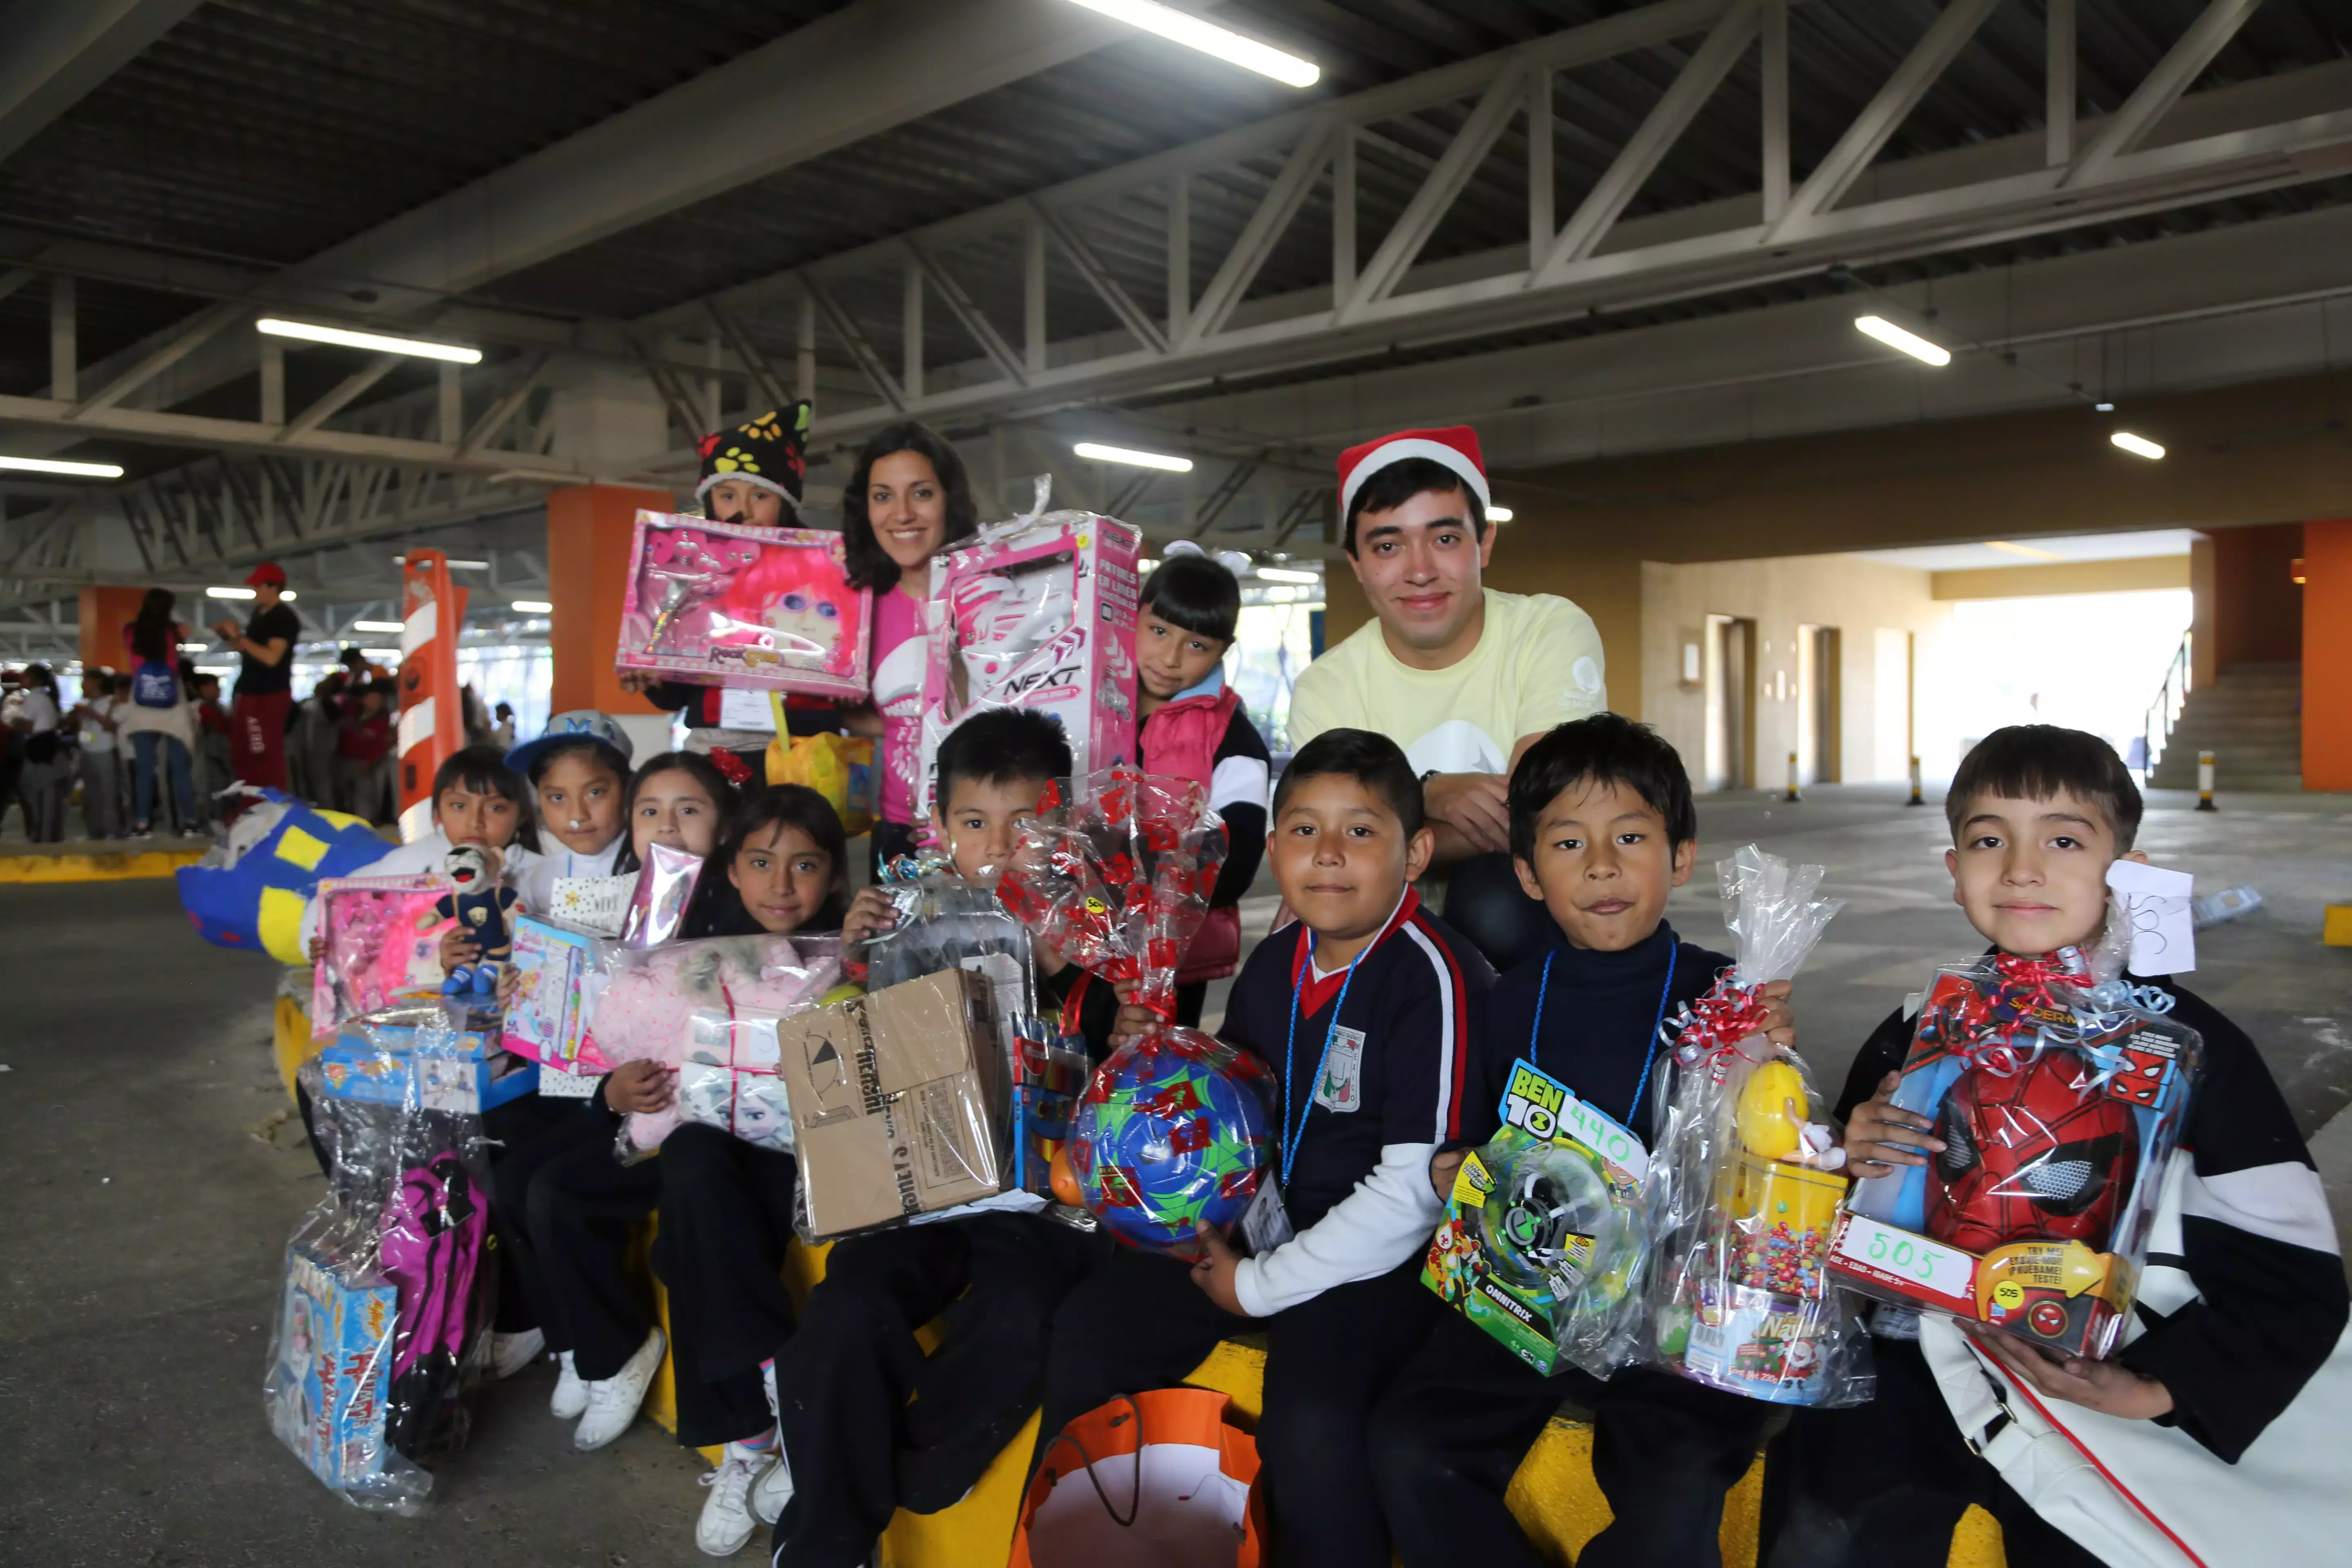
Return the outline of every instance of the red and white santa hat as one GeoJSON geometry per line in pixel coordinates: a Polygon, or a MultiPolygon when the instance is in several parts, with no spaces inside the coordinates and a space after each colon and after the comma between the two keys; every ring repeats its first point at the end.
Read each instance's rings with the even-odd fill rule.
{"type": "Polygon", "coordinates": [[[1446,427],[1400,431],[1345,450],[1339,458],[1338,470],[1340,481],[1339,515],[1345,519],[1360,487],[1380,471],[1399,461],[1418,458],[1436,462],[1459,476],[1466,489],[1479,500],[1482,510],[1491,505],[1491,497],[1476,432],[1466,425],[1446,427]]]}

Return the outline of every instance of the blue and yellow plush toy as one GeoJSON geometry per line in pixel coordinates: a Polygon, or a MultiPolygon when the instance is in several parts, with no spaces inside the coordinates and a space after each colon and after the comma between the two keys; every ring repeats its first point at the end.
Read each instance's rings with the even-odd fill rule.
{"type": "Polygon", "coordinates": [[[267,953],[288,965],[309,963],[299,933],[306,904],[320,878],[353,875],[382,858],[390,847],[363,819],[345,814],[317,810],[277,790],[262,790],[231,835],[226,863],[182,867],[174,876],[184,910],[201,936],[216,945],[267,953]],[[249,824],[261,829],[256,837],[246,839],[249,824]]]}

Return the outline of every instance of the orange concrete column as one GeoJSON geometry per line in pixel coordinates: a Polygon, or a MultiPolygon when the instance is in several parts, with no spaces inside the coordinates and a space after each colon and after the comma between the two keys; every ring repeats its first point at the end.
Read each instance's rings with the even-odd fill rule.
{"type": "MultiPolygon", "coordinates": [[[[128,668],[128,658],[123,641],[123,628],[136,617],[146,590],[142,587],[110,586],[85,586],[79,590],[78,615],[80,659],[85,669],[102,665],[120,670],[128,668]]],[[[193,625],[201,617],[201,610],[193,616],[181,610],[179,618],[193,625]]]]}
{"type": "Polygon", "coordinates": [[[2306,522],[2304,529],[2302,769],[2305,789],[2315,791],[2352,791],[2352,518],[2306,522]]]}
{"type": "Polygon", "coordinates": [[[548,497],[551,676],[551,712],[593,708],[614,714],[656,712],[643,698],[621,690],[614,662],[635,516],[640,508],[667,512],[674,503],[668,491],[599,484],[557,490],[548,497]]]}

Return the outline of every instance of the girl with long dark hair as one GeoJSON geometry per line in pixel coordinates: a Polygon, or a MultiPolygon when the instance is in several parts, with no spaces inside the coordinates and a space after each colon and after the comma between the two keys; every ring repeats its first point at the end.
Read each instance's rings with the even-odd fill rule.
{"type": "Polygon", "coordinates": [[[168,776],[180,831],[192,834],[200,825],[191,767],[195,741],[194,714],[179,645],[188,637],[187,629],[173,617],[174,594],[157,586],[145,592],[138,616],[124,626],[123,638],[131,681],[131,700],[122,708],[119,728],[132,746],[133,799],[132,838],[149,837],[157,802],[159,763],[168,776]]]}

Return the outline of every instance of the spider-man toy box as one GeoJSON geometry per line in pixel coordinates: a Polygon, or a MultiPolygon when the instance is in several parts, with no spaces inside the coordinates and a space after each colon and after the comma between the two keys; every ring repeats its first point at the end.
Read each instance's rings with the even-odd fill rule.
{"type": "Polygon", "coordinates": [[[1025,708],[1045,713],[1062,726],[1072,752],[1074,779],[1134,758],[1136,727],[1136,669],[1133,652],[1140,534],[1122,522],[1085,511],[1053,511],[993,525],[935,560],[926,623],[929,634],[923,698],[919,821],[933,804],[938,745],[970,713],[992,706],[1025,708]]]}
{"type": "Polygon", "coordinates": [[[1930,1308],[2000,1329],[2057,1353],[2105,1358],[2116,1346],[2130,1309],[2159,1193],[2201,1064],[2200,1037],[2167,1016],[2168,993],[2119,980],[2095,984],[2082,957],[2068,949],[2042,961],[2000,955],[1938,970],[1923,1003],[1893,1105],[1933,1118],[1944,1148],[1924,1164],[1858,1183],[1832,1242],[1832,1267],[1858,1290],[1902,1304],[1930,1308]]]}
{"type": "Polygon", "coordinates": [[[626,584],[615,660],[617,669],[646,671],[698,684],[785,690],[857,700],[867,695],[872,594],[847,586],[842,535],[828,531],[748,526],[640,510],[626,584]]]}

